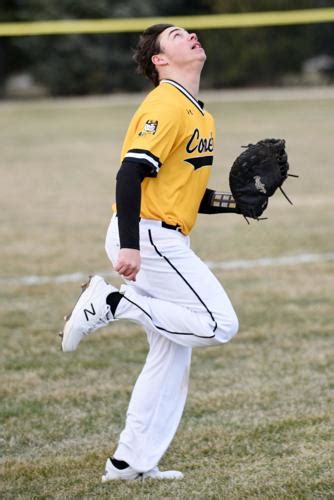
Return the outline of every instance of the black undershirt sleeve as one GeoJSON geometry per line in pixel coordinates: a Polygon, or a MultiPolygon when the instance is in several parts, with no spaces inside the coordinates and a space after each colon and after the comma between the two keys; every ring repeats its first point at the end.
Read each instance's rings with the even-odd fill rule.
{"type": "Polygon", "coordinates": [[[140,249],[139,240],[139,228],[141,197],[141,184],[144,178],[152,175],[148,166],[140,163],[128,162],[124,161],[119,170],[116,179],[116,200],[118,221],[120,242],[120,248],[125,248],[140,249]]]}

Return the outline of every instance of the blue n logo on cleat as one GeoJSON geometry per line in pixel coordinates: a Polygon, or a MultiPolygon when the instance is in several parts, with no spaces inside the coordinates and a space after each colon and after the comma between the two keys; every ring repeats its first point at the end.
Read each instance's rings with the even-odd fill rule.
{"type": "Polygon", "coordinates": [[[89,321],[89,317],[88,316],[89,314],[93,316],[97,315],[96,314],[96,312],[93,304],[91,302],[91,310],[87,309],[84,309],[84,313],[87,321],[89,321]]]}

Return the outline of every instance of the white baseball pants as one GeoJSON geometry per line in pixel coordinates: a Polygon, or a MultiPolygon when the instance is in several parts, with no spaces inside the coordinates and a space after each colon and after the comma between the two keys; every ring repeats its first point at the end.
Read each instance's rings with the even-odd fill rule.
{"type": "MultiPolygon", "coordinates": [[[[237,333],[238,321],[230,301],[222,286],[208,268],[190,248],[190,238],[174,230],[163,228],[161,222],[141,219],[140,225],[141,269],[136,278],[136,282],[128,282],[120,288],[124,296],[116,309],[116,318],[131,320],[141,324],[146,331],[149,347],[149,351],[144,367],[137,380],[129,404],[125,427],[121,434],[118,446],[114,455],[116,459],[125,461],[137,471],[142,472],[149,470],[156,466],[168,447],[175,434],[181,418],[187,396],[192,347],[211,346],[227,342],[237,333]]],[[[120,248],[117,217],[113,216],[106,236],[106,252],[114,265],[120,248]]]]}

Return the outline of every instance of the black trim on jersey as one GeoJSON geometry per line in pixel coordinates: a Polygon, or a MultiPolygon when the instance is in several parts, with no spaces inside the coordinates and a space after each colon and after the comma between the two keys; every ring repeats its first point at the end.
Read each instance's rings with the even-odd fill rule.
{"type": "MultiPolygon", "coordinates": [[[[213,332],[215,332],[217,328],[217,323],[214,317],[212,312],[209,309],[205,303],[194,289],[186,279],[181,273],[167,257],[160,252],[156,246],[153,241],[151,230],[149,229],[148,231],[150,242],[153,247],[158,255],[164,259],[169,265],[175,271],[191,290],[200,302],[204,307],[210,316],[214,324],[213,332]]],[[[211,337],[206,337],[209,338],[211,337]]]]}
{"type": "Polygon", "coordinates": [[[163,79],[159,82],[162,83],[168,83],[172,85],[180,91],[184,96],[190,100],[203,116],[204,116],[204,110],[202,109],[204,106],[203,102],[201,101],[196,100],[189,91],[182,86],[182,85],[175,81],[170,79],[163,79]]]}
{"type": "Polygon", "coordinates": [[[210,156],[201,156],[192,158],[188,158],[183,161],[185,161],[191,164],[194,168],[194,170],[196,170],[205,166],[211,166],[213,163],[213,157],[212,155],[210,156]]]}
{"type": "Polygon", "coordinates": [[[144,149],[140,149],[134,148],[136,149],[130,149],[125,155],[123,161],[147,165],[151,167],[151,177],[155,177],[161,167],[161,163],[159,158],[149,151],[144,149]]]}

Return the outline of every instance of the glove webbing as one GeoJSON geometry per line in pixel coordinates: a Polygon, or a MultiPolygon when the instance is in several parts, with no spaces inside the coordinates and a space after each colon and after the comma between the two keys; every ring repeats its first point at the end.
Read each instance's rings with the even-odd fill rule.
{"type": "MultiPolygon", "coordinates": [[[[293,203],[285,192],[282,188],[281,185],[279,188],[281,192],[290,204],[293,205],[293,203]]],[[[292,174],[286,174],[291,177],[298,178],[299,176],[300,175],[292,174]]]]}

